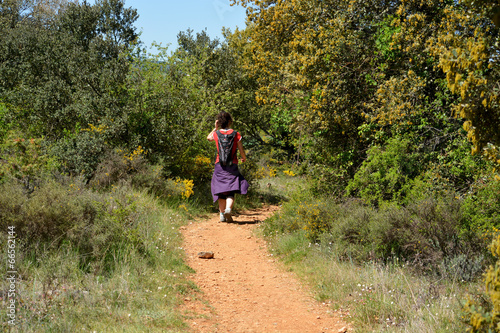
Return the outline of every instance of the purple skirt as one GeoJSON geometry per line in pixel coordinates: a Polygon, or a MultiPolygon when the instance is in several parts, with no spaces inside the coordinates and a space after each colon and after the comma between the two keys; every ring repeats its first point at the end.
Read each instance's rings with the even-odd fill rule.
{"type": "Polygon", "coordinates": [[[219,194],[223,194],[225,192],[233,191],[239,194],[246,194],[249,186],[248,182],[244,178],[241,174],[240,174],[237,163],[230,166],[221,166],[218,162],[214,168],[211,184],[211,191],[213,198],[214,202],[219,199],[219,194]]]}

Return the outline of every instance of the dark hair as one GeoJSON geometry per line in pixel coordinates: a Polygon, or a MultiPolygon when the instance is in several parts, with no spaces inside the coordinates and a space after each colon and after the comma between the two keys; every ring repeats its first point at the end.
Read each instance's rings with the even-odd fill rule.
{"type": "Polygon", "coordinates": [[[232,121],[233,121],[231,116],[228,112],[222,111],[217,115],[216,120],[218,121],[220,128],[224,129],[228,127],[232,121]]]}

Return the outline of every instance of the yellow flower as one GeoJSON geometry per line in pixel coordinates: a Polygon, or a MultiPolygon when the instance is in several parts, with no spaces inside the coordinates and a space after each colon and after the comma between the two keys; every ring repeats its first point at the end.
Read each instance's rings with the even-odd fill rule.
{"type": "Polygon", "coordinates": [[[181,186],[182,196],[183,199],[187,199],[192,195],[194,194],[193,187],[194,187],[194,183],[193,180],[176,178],[175,183],[180,186],[181,186]]]}

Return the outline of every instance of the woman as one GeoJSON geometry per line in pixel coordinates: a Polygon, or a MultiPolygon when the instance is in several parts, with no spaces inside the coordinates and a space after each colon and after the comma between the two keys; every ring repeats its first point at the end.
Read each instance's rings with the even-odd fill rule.
{"type": "Polygon", "coordinates": [[[242,138],[239,133],[230,128],[233,122],[230,113],[223,111],[216,116],[215,127],[207,137],[208,141],[215,141],[217,149],[217,155],[211,185],[211,190],[214,202],[218,201],[221,222],[233,222],[231,213],[234,202],[234,197],[235,193],[242,194],[246,194],[249,186],[248,182],[244,178],[240,173],[238,167],[238,158],[235,150],[239,150],[242,162],[246,162],[246,157],[241,140],[242,138]],[[232,135],[235,131],[234,141],[230,157],[232,157],[231,162],[223,166],[220,160],[219,143],[219,137],[223,138],[223,135],[232,135]]]}

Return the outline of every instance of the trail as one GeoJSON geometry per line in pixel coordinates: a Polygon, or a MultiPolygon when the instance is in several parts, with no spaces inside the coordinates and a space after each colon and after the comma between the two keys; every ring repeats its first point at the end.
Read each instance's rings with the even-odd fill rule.
{"type": "Polygon", "coordinates": [[[346,325],[330,313],[329,305],[316,302],[307,288],[298,281],[294,274],[285,270],[268,252],[264,240],[255,237],[252,230],[276,211],[278,207],[269,207],[263,209],[243,212],[235,218],[235,223],[221,223],[217,214],[206,220],[193,222],[181,229],[184,239],[184,246],[187,256],[187,264],[197,272],[190,278],[202,290],[201,299],[195,296],[186,297],[183,308],[193,332],[243,332],[247,333],[288,332],[306,333],[311,332],[345,332],[346,325]],[[214,251],[214,259],[200,259],[197,254],[202,251],[214,251]]]}

